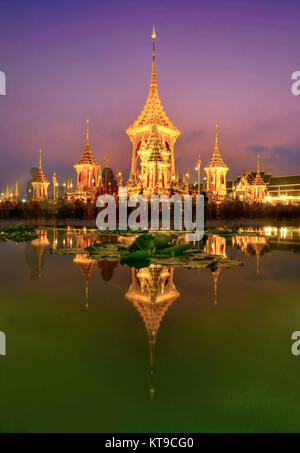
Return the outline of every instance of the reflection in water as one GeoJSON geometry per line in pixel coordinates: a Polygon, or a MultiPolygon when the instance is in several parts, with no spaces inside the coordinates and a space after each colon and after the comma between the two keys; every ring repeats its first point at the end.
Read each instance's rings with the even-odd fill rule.
{"type": "MultiPolygon", "coordinates": [[[[154,373],[154,353],[158,330],[164,316],[168,309],[179,296],[178,292],[173,281],[174,271],[171,267],[156,265],[150,265],[149,267],[140,269],[131,268],[132,281],[128,291],[125,296],[134,306],[140,314],[145,325],[147,331],[150,353],[150,371],[152,377],[154,373]]],[[[153,398],[154,393],[154,388],[151,384],[150,393],[153,398]]]]}
{"type": "MultiPolygon", "coordinates": [[[[223,258],[227,258],[226,249],[226,238],[215,234],[209,234],[205,246],[205,250],[207,254],[222,256],[223,258]]],[[[217,293],[219,277],[221,272],[221,267],[215,266],[215,268],[210,269],[213,277],[214,289],[214,304],[217,305],[217,293]]]]}
{"type": "Polygon", "coordinates": [[[38,238],[33,240],[29,243],[26,243],[24,253],[27,264],[30,269],[30,280],[36,280],[41,278],[43,265],[43,260],[44,254],[50,243],[48,239],[46,230],[37,230],[38,238]]]}
{"type": "Polygon", "coordinates": [[[89,286],[89,281],[96,265],[98,261],[91,259],[90,259],[88,254],[77,254],[74,259],[73,261],[79,268],[83,277],[85,285],[85,306],[86,310],[88,308],[89,286]]]}
{"type": "MultiPolygon", "coordinates": [[[[25,256],[27,264],[30,269],[30,278],[34,280],[41,279],[45,252],[51,243],[53,249],[69,249],[74,254],[73,262],[79,269],[82,275],[85,289],[85,308],[88,308],[89,288],[89,282],[97,264],[101,272],[102,280],[106,282],[112,279],[115,270],[120,262],[112,261],[90,259],[88,254],[78,252],[94,243],[111,242],[119,241],[122,245],[128,246],[135,240],[136,236],[99,235],[97,231],[89,231],[85,228],[80,230],[69,226],[67,229],[38,229],[39,238],[25,244],[25,256]]],[[[174,278],[174,270],[171,266],[152,265],[141,269],[131,268],[131,283],[125,296],[133,305],[139,313],[146,327],[150,351],[151,397],[154,396],[153,376],[154,372],[154,352],[159,328],[163,318],[167,311],[180,295],[175,285],[174,278]]],[[[238,234],[226,237],[215,234],[208,234],[201,243],[194,244],[198,248],[203,248],[204,252],[208,254],[232,258],[236,255],[235,251],[249,257],[256,256],[256,274],[259,275],[260,269],[260,257],[275,250],[285,250],[300,254],[300,228],[287,228],[266,227],[264,228],[254,228],[240,229],[238,234]]],[[[217,305],[218,284],[222,268],[216,264],[209,267],[213,280],[213,302],[217,305]]],[[[184,237],[179,235],[177,243],[184,242],[184,237]]]]}

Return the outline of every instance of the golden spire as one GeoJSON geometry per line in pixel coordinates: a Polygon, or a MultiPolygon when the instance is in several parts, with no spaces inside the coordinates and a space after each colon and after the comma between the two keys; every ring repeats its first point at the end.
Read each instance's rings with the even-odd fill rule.
{"type": "Polygon", "coordinates": [[[107,152],[106,152],[104,156],[105,167],[108,168],[109,166],[107,152]]]}
{"type": "Polygon", "coordinates": [[[205,168],[214,167],[228,168],[226,164],[224,162],[222,158],[219,150],[218,141],[218,129],[219,125],[220,124],[216,123],[216,134],[214,151],[211,158],[209,162],[205,168]]]}
{"type": "Polygon", "coordinates": [[[7,184],[6,189],[6,197],[8,200],[9,196],[9,188],[7,184]]]}
{"type": "Polygon", "coordinates": [[[146,102],[143,109],[135,122],[128,127],[126,131],[132,141],[136,133],[140,134],[140,128],[143,128],[142,132],[145,133],[145,127],[150,128],[154,124],[164,128],[164,133],[170,133],[177,138],[181,133],[173,124],[168,117],[162,105],[158,92],[156,73],[155,56],[155,45],[156,35],[155,28],[153,25],[152,38],[153,43],[152,58],[152,68],[150,86],[146,102]]]}
{"type": "Polygon", "coordinates": [[[215,146],[215,151],[216,149],[219,153],[218,142],[218,126],[219,126],[217,122],[216,123],[216,131],[215,146]]]}
{"type": "Polygon", "coordinates": [[[152,37],[153,43],[152,62],[152,66],[151,81],[150,85],[151,87],[155,87],[157,88],[156,70],[155,63],[155,41],[156,37],[155,28],[153,24],[153,28],[152,37]]]}
{"type": "Polygon", "coordinates": [[[86,146],[88,147],[90,146],[89,141],[89,123],[90,121],[88,117],[86,120],[87,125],[86,140],[86,146]]]}
{"type": "Polygon", "coordinates": [[[257,172],[255,177],[252,183],[252,185],[264,185],[264,182],[260,174],[260,156],[258,152],[257,159],[257,172]]]}
{"type": "Polygon", "coordinates": [[[18,197],[20,195],[19,192],[18,181],[16,181],[15,196],[16,197],[18,197]]]}
{"type": "Polygon", "coordinates": [[[42,161],[41,157],[42,153],[42,149],[40,147],[40,151],[39,166],[40,171],[42,168],[42,161]]]}

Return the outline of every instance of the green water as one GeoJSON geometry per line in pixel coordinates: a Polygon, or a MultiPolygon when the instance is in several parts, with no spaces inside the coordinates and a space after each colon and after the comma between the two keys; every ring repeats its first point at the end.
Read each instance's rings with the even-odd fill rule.
{"type": "Polygon", "coordinates": [[[264,240],[240,236],[225,240],[217,236],[210,237],[206,245],[210,250],[243,261],[244,266],[223,269],[215,275],[208,269],[194,270],[169,268],[137,271],[116,263],[79,263],[72,255],[56,256],[47,252],[54,245],[67,247],[75,243],[85,244],[94,239],[88,233],[47,231],[40,242],[23,244],[0,243],[0,330],[6,333],[7,356],[0,356],[0,432],[96,431],[101,432],[290,432],[300,431],[300,358],[291,354],[291,333],[300,329],[299,229],[264,229],[264,240]],[[150,348],[154,354],[154,362],[150,363],[148,324],[157,326],[156,343],[150,348]],[[159,311],[154,311],[149,299],[151,291],[156,294],[159,311]]]}

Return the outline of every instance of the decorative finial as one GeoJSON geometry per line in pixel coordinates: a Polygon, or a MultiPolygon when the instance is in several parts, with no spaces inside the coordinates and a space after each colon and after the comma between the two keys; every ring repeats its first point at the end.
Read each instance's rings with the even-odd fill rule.
{"type": "Polygon", "coordinates": [[[89,145],[89,123],[90,121],[88,117],[86,120],[87,126],[86,141],[86,145],[89,145]]]}
{"type": "Polygon", "coordinates": [[[108,166],[109,166],[107,153],[105,153],[104,158],[104,160],[106,168],[108,168],[108,166]]]}
{"type": "Polygon", "coordinates": [[[152,37],[153,41],[156,39],[155,26],[153,25],[152,37]]]}
{"type": "Polygon", "coordinates": [[[216,123],[216,131],[215,146],[215,151],[218,151],[218,129],[219,125],[217,121],[216,123]]]}
{"type": "Polygon", "coordinates": [[[157,87],[156,73],[155,60],[155,41],[156,37],[155,28],[153,24],[153,28],[152,37],[153,42],[152,61],[152,69],[151,78],[150,87],[157,87]]]}
{"type": "Polygon", "coordinates": [[[40,152],[39,165],[39,169],[43,168],[42,167],[42,162],[41,157],[42,153],[42,149],[40,147],[40,152]]]}
{"type": "Polygon", "coordinates": [[[257,173],[261,172],[260,171],[259,161],[260,157],[259,152],[257,155],[257,173]]]}

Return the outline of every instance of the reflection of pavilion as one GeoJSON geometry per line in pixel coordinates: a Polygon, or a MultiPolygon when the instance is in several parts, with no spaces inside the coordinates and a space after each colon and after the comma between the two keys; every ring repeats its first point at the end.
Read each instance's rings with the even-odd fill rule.
{"type": "MultiPolygon", "coordinates": [[[[205,247],[206,253],[208,253],[214,255],[222,256],[223,258],[227,258],[226,249],[226,238],[215,234],[210,234],[207,239],[205,247]]],[[[214,304],[217,304],[217,296],[218,282],[221,271],[221,268],[216,265],[216,269],[211,271],[213,277],[214,287],[214,304]]]]}
{"type": "Polygon", "coordinates": [[[85,308],[88,308],[89,286],[89,281],[93,272],[94,269],[97,262],[96,260],[90,259],[88,254],[77,254],[74,259],[73,261],[79,268],[83,277],[85,285],[85,297],[86,299],[85,308]]]}
{"type": "MultiPolygon", "coordinates": [[[[174,269],[165,266],[155,265],[150,265],[149,267],[140,269],[132,268],[132,282],[128,291],[125,296],[134,306],[141,315],[147,331],[150,350],[150,357],[151,375],[153,375],[154,357],[154,351],[158,330],[162,320],[168,309],[179,296],[179,293],[174,284],[173,279],[174,269]]],[[[153,397],[154,390],[152,387],[150,391],[153,397]]]]}
{"type": "Polygon", "coordinates": [[[267,244],[267,241],[265,237],[260,235],[254,236],[255,235],[248,236],[250,235],[241,235],[233,237],[232,242],[234,246],[238,246],[241,250],[244,255],[252,255],[251,250],[255,251],[257,264],[256,265],[256,272],[258,276],[260,272],[259,262],[260,256],[264,248],[267,244]]]}
{"type": "Polygon", "coordinates": [[[251,241],[249,242],[255,252],[257,261],[257,265],[256,270],[258,276],[260,271],[259,266],[259,259],[262,252],[262,251],[267,243],[265,238],[261,236],[253,236],[255,237],[251,237],[251,241]]]}
{"type": "Polygon", "coordinates": [[[39,230],[35,233],[38,234],[38,238],[34,239],[30,243],[33,248],[38,259],[37,272],[37,278],[40,279],[42,274],[42,269],[43,257],[46,250],[50,243],[47,236],[47,231],[43,230],[39,230]]]}

